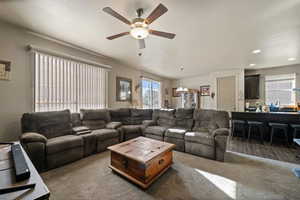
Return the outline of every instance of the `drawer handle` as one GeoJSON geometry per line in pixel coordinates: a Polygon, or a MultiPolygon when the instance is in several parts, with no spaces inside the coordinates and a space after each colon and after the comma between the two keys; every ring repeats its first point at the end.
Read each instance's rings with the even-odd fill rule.
{"type": "Polygon", "coordinates": [[[160,165],[164,163],[164,159],[160,159],[162,160],[159,160],[158,164],[159,162],[159,166],[160,165]]]}

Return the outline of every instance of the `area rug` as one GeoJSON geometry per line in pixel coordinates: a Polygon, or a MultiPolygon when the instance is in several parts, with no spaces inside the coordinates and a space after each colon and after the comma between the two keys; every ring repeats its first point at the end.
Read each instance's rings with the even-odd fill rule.
{"type": "Polygon", "coordinates": [[[180,152],[174,152],[174,165],[148,189],[144,190],[111,171],[108,167],[110,160],[110,156],[109,152],[103,152],[80,160],[56,169],[51,170],[42,174],[42,177],[49,188],[51,193],[50,200],[152,200],[156,199],[161,200],[227,200],[262,199],[267,200],[300,199],[300,180],[292,172],[293,167],[300,167],[299,165],[293,164],[232,152],[226,152],[226,160],[224,163],[203,158],[180,152]]]}

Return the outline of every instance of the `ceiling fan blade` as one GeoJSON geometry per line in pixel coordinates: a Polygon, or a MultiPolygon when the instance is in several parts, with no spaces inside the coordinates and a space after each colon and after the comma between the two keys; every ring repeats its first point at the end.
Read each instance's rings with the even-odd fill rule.
{"type": "Polygon", "coordinates": [[[107,37],[107,39],[111,40],[124,36],[129,34],[129,32],[125,32],[121,33],[107,37]]]}
{"type": "Polygon", "coordinates": [[[103,8],[103,11],[118,19],[123,22],[129,25],[131,25],[131,22],[121,15],[115,11],[111,8],[110,7],[107,7],[103,8]]]}
{"type": "Polygon", "coordinates": [[[158,18],[168,11],[168,10],[163,4],[159,4],[146,19],[147,24],[150,24],[158,18]]]}
{"type": "Polygon", "coordinates": [[[144,49],[145,47],[145,40],[143,39],[139,39],[138,41],[139,45],[139,49],[144,49]]]}
{"type": "Polygon", "coordinates": [[[170,33],[159,31],[153,30],[149,30],[149,32],[150,34],[162,37],[164,37],[169,39],[173,39],[176,35],[177,34],[170,33]]]}

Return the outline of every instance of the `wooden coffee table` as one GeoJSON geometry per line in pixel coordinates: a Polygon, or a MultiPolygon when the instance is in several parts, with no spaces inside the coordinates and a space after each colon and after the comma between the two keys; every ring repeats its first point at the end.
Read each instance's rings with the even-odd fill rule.
{"type": "Polygon", "coordinates": [[[111,152],[111,161],[110,168],[114,171],[120,174],[145,189],[147,188],[172,165],[172,151],[175,146],[176,145],[168,143],[147,138],[143,137],[139,137],[122,143],[108,147],[111,152]]]}

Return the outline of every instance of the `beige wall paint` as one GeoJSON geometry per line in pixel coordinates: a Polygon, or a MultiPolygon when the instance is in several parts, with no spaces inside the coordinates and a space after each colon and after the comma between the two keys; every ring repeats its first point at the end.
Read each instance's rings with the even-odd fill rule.
{"type": "MultiPolygon", "coordinates": [[[[260,74],[260,99],[256,100],[245,100],[245,102],[249,102],[250,104],[251,105],[255,105],[256,102],[259,102],[264,103],[265,101],[265,76],[270,75],[274,75],[287,74],[296,73],[296,87],[299,88],[300,88],[300,64],[298,64],[296,65],[284,66],[280,67],[268,68],[264,69],[248,70],[245,71],[245,75],[249,75],[260,74]]],[[[298,92],[296,96],[296,102],[300,102],[300,93],[298,92]]]]}
{"type": "MultiPolygon", "coordinates": [[[[111,65],[114,68],[109,73],[109,107],[124,107],[131,106],[127,103],[119,103],[115,101],[115,75],[132,78],[134,85],[142,74],[143,76],[144,73],[133,68],[123,66],[120,64],[107,58],[92,55],[83,51],[66,46],[37,36],[29,33],[25,30],[0,21],[0,42],[1,46],[0,51],[0,59],[10,61],[12,62],[11,80],[7,81],[0,80],[0,141],[4,141],[17,140],[21,134],[20,123],[20,119],[23,113],[33,111],[33,102],[32,65],[30,61],[30,53],[26,50],[26,46],[30,44],[67,54],[105,64],[111,65]]],[[[168,88],[170,85],[170,81],[158,76],[145,73],[145,75],[150,76],[157,80],[162,80],[163,88],[168,88]]]]}
{"type": "MultiPolygon", "coordinates": [[[[243,111],[244,109],[244,70],[242,69],[234,69],[236,70],[231,70],[221,71],[210,73],[205,75],[187,78],[175,81],[172,82],[172,87],[178,87],[179,85],[192,89],[197,89],[199,90],[201,85],[210,85],[211,89],[211,92],[215,92],[216,95],[213,99],[209,96],[204,96],[200,97],[200,107],[206,109],[217,109],[217,78],[222,77],[234,76],[236,80],[236,107],[238,111],[243,111]]],[[[176,108],[177,107],[178,97],[176,98],[172,98],[172,107],[176,108]]]]}

